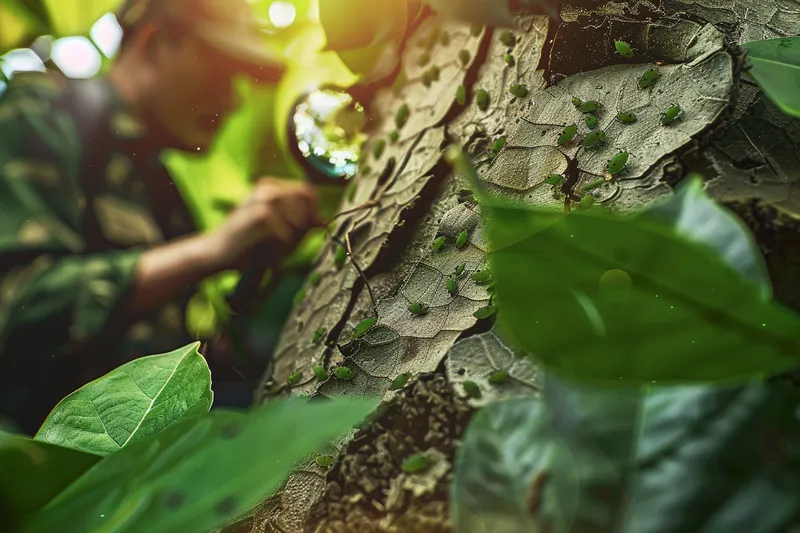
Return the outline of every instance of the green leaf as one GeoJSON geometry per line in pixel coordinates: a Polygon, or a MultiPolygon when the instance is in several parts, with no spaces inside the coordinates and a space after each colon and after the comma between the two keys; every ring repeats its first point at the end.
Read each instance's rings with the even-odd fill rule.
{"type": "Polygon", "coordinates": [[[800,508],[799,448],[800,426],[795,415],[800,396],[796,389],[764,386],[758,383],[722,388],[699,386],[623,389],[591,387],[557,379],[553,374],[546,375],[544,403],[532,398],[491,405],[479,411],[466,431],[461,449],[457,452],[452,497],[453,523],[458,533],[489,530],[518,531],[649,533],[729,532],[738,531],[769,533],[786,531],[800,508]],[[540,488],[535,523],[526,503],[530,502],[532,483],[538,476],[540,488]],[[493,527],[482,530],[482,522],[493,527]]]}
{"type": "MultiPolygon", "coordinates": [[[[1,519],[18,520],[25,514],[35,512],[42,508],[63,490],[101,459],[100,456],[73,449],[33,440],[29,438],[0,431],[0,512],[1,519]]],[[[0,520],[0,530],[4,522],[0,520]]]]}
{"type": "Polygon", "coordinates": [[[207,412],[211,406],[213,395],[210,386],[210,372],[205,360],[198,350],[199,343],[194,343],[169,353],[136,359],[91,382],[62,400],[52,411],[36,435],[36,440],[78,449],[100,455],[107,455],[135,442],[158,433],[181,419],[193,417],[207,412]]]}
{"type": "MultiPolygon", "coordinates": [[[[727,262],[744,255],[747,244],[722,245],[723,255],[701,242],[738,238],[724,211],[713,211],[692,195],[700,193],[698,187],[689,185],[670,210],[678,216],[672,226],[657,219],[658,208],[647,215],[631,216],[616,215],[599,210],[560,212],[514,206],[485,195],[482,201],[489,239],[496,251],[490,257],[497,295],[505,308],[498,321],[528,351],[535,354],[551,369],[567,376],[621,385],[641,383],[745,380],[762,374],[787,370],[795,366],[800,348],[800,321],[797,316],[765,297],[764,286],[747,280],[727,262]],[[699,220],[685,209],[704,209],[703,224],[716,229],[695,231],[688,239],[686,221],[699,220]]],[[[757,259],[748,260],[742,268],[757,280],[757,259]]]]}
{"type": "Polygon", "coordinates": [[[252,507],[275,490],[300,460],[312,453],[322,444],[344,433],[373,409],[376,403],[367,401],[333,401],[309,403],[295,400],[281,401],[276,400],[248,413],[214,411],[196,419],[180,421],[158,434],[130,445],[103,459],[21,527],[19,533],[42,533],[62,530],[67,523],[73,533],[111,531],[118,533],[139,533],[207,532],[215,528],[252,507]]]}
{"type": "Polygon", "coordinates": [[[541,399],[528,397],[485,406],[473,418],[456,453],[453,481],[451,487],[451,519],[456,533],[482,533],[488,531],[507,531],[511,532],[540,531],[529,509],[529,497],[535,479],[545,480],[543,506],[539,511],[555,526],[554,533],[570,531],[578,501],[577,471],[570,451],[558,434],[549,426],[541,399]]]}
{"type": "Polygon", "coordinates": [[[558,432],[572,452],[578,469],[580,490],[575,529],[582,531],[652,532],[659,533],[710,531],[717,533],[728,531],[785,531],[800,508],[800,484],[798,477],[800,426],[794,414],[800,399],[799,391],[788,388],[771,387],[755,382],[739,387],[715,387],[697,386],[624,389],[595,388],[559,380],[550,373],[546,382],[546,405],[552,428],[558,432]],[[764,493],[777,496],[763,499],[764,493]]]}
{"type": "Polygon", "coordinates": [[[358,48],[372,47],[387,42],[400,42],[405,34],[408,18],[408,5],[406,1],[378,2],[371,0],[319,0],[319,17],[327,37],[327,50],[350,50],[358,48]]]}
{"type": "Polygon", "coordinates": [[[792,116],[800,118],[800,37],[787,37],[783,38],[751,42],[741,45],[747,52],[748,60],[752,67],[748,72],[754,78],[765,93],[782,111],[792,116]]]}

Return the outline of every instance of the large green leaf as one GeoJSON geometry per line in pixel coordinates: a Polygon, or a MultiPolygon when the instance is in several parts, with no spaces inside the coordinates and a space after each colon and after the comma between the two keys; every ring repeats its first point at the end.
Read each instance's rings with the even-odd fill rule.
{"type": "Polygon", "coordinates": [[[571,452],[560,437],[549,425],[542,400],[528,397],[490,405],[481,409],[470,422],[456,456],[453,481],[451,485],[451,519],[456,533],[521,532],[537,531],[534,517],[529,510],[533,481],[540,474],[548,474],[547,493],[542,510],[561,531],[569,531],[578,501],[577,472],[571,452]]]}
{"type": "Polygon", "coordinates": [[[59,402],[47,418],[35,437],[37,440],[74,448],[100,455],[107,455],[146,437],[151,436],[182,419],[196,416],[208,411],[212,402],[210,371],[203,357],[198,351],[199,343],[195,343],[169,353],[136,359],[91,382],[59,402]]]}
{"type": "Polygon", "coordinates": [[[790,115],[800,118],[800,37],[787,37],[746,43],[741,46],[747,51],[749,61],[752,66],[749,72],[765,93],[781,110],[790,115]]]}
{"type": "Polygon", "coordinates": [[[561,375],[615,384],[742,380],[766,373],[784,371],[796,365],[800,351],[800,318],[767,298],[764,285],[749,280],[763,281],[756,259],[745,259],[743,266],[731,267],[730,260],[746,257],[750,242],[738,242],[744,233],[731,230],[729,215],[698,200],[701,188],[692,184],[683,189],[671,209],[671,218],[657,212],[635,216],[610,214],[600,210],[582,210],[566,213],[516,206],[484,194],[482,204],[492,247],[491,262],[502,307],[498,321],[521,345],[561,375]],[[705,230],[693,236],[685,221],[695,221],[705,230]],[[687,212],[699,207],[703,210],[702,218],[687,212]],[[719,238],[719,244],[713,248],[705,243],[719,238]]]}
{"type": "Polygon", "coordinates": [[[0,530],[5,531],[4,527],[11,521],[18,521],[23,515],[39,510],[93,465],[100,460],[100,456],[43,442],[36,441],[29,438],[0,431],[0,530]]]}
{"type": "Polygon", "coordinates": [[[456,464],[453,498],[456,532],[482,531],[475,517],[528,513],[525,527],[505,527],[494,531],[513,532],[548,531],[554,533],[656,533],[735,532],[784,533],[800,508],[800,447],[800,425],[794,414],[800,400],[797,390],[766,387],[758,383],[724,388],[696,386],[642,389],[595,388],[563,381],[550,374],[546,384],[546,404],[538,409],[530,399],[526,410],[521,401],[498,404],[482,410],[468,429],[456,464]],[[528,487],[536,477],[542,480],[539,506],[520,507],[518,487],[528,487]],[[549,464],[556,438],[562,455],[571,457],[571,463],[558,469],[549,464]]]}
{"type": "Polygon", "coordinates": [[[249,413],[215,411],[198,418],[178,422],[160,433],[130,445],[103,459],[21,527],[18,533],[42,533],[67,530],[73,533],[113,532],[118,533],[206,533],[252,507],[278,487],[297,463],[325,442],[345,432],[375,408],[375,402],[366,401],[306,402],[291,400],[271,402],[249,413]]]}

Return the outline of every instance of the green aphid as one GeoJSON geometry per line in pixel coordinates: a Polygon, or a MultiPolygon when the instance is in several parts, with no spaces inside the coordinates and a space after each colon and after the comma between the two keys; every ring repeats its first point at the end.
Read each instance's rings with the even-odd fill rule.
{"type": "Polygon", "coordinates": [[[591,194],[587,194],[583,196],[579,202],[579,206],[585,208],[591,207],[594,204],[595,200],[594,196],[591,194]]]}
{"type": "Polygon", "coordinates": [[[499,39],[501,43],[508,47],[513,47],[516,43],[516,39],[512,33],[508,30],[504,30],[499,34],[499,39]]]}
{"type": "Polygon", "coordinates": [[[397,376],[392,382],[388,390],[394,391],[402,389],[408,382],[411,376],[407,373],[402,373],[397,376]]]}
{"type": "Polygon", "coordinates": [[[672,104],[665,112],[661,113],[661,124],[666,126],[678,119],[682,111],[680,107],[676,104],[672,104]]]}
{"type": "Polygon", "coordinates": [[[384,152],[386,145],[386,140],[381,138],[377,140],[373,146],[372,154],[375,159],[380,159],[384,152]]]}
{"type": "Polygon", "coordinates": [[[458,58],[462,66],[467,66],[469,63],[471,59],[471,55],[469,51],[465,49],[461,49],[458,54],[458,58]]]}
{"type": "Polygon", "coordinates": [[[579,108],[583,103],[584,102],[580,99],[576,97],[572,97],[572,104],[573,104],[575,108],[579,108]]]}
{"type": "Polygon", "coordinates": [[[451,296],[455,296],[457,293],[458,289],[457,280],[453,277],[448,277],[446,284],[446,287],[448,292],[451,296]]]}
{"type": "Polygon", "coordinates": [[[347,367],[343,366],[338,366],[333,369],[333,373],[335,377],[341,380],[345,380],[345,381],[353,379],[354,375],[351,370],[347,367]]]}
{"type": "Polygon", "coordinates": [[[455,272],[455,276],[460,277],[464,272],[466,267],[466,263],[462,263],[456,267],[455,272]]]}
{"type": "Polygon", "coordinates": [[[444,46],[446,46],[450,44],[450,34],[445,31],[441,31],[439,35],[439,43],[444,46]]]}
{"type": "Polygon", "coordinates": [[[491,272],[488,270],[476,270],[471,276],[472,280],[477,283],[485,283],[491,280],[491,272]]]}
{"type": "Polygon", "coordinates": [[[405,473],[414,473],[427,470],[432,465],[430,460],[425,454],[416,454],[405,459],[402,465],[402,468],[405,473]]]}
{"type": "Polygon", "coordinates": [[[309,285],[315,287],[319,285],[321,281],[321,277],[319,273],[318,272],[314,272],[309,276],[308,283],[309,285]]]}
{"type": "Polygon", "coordinates": [[[604,184],[606,180],[603,178],[591,182],[582,188],[582,192],[588,192],[593,190],[599,187],[604,184]]]}
{"type": "Polygon", "coordinates": [[[359,338],[363,336],[373,328],[377,323],[377,318],[367,318],[358,323],[355,327],[353,331],[353,338],[359,338]]]}
{"type": "Polygon", "coordinates": [[[327,329],[325,327],[321,327],[316,330],[315,331],[313,335],[312,342],[315,344],[319,342],[327,333],[327,329]]]}
{"type": "Polygon", "coordinates": [[[430,53],[426,52],[423,52],[418,59],[417,64],[418,66],[423,67],[430,63],[431,58],[430,53]]]}
{"type": "Polygon", "coordinates": [[[634,52],[630,45],[626,42],[621,40],[615,40],[615,44],[616,52],[620,54],[623,58],[630,58],[634,57],[634,52]]]}
{"type": "Polygon", "coordinates": [[[502,150],[506,143],[506,136],[502,136],[495,140],[491,147],[489,151],[491,157],[497,156],[501,150],[502,150]]]}
{"type": "Polygon", "coordinates": [[[584,101],[578,106],[578,110],[584,113],[593,113],[603,108],[602,104],[596,101],[584,101]]]}
{"type": "Polygon", "coordinates": [[[545,179],[545,183],[555,186],[559,186],[564,184],[566,180],[564,176],[556,173],[550,175],[545,179]]]}
{"type": "Polygon", "coordinates": [[[616,175],[625,169],[629,158],[629,153],[625,151],[621,151],[611,158],[608,163],[607,168],[608,173],[612,175],[616,175]]]}
{"type": "Polygon", "coordinates": [[[466,101],[466,88],[464,85],[460,85],[457,89],[456,94],[456,100],[459,105],[465,105],[466,101]]]}
{"type": "Polygon", "coordinates": [[[399,131],[395,130],[391,131],[388,136],[392,143],[396,143],[399,139],[399,131]]]}
{"type": "Polygon", "coordinates": [[[491,306],[486,306],[478,309],[477,311],[473,313],[473,316],[479,320],[488,318],[496,314],[496,307],[489,305],[491,306]]]}
{"type": "Polygon", "coordinates": [[[585,147],[592,147],[604,141],[605,137],[605,132],[601,131],[592,131],[583,138],[582,145],[585,147]]]}
{"type": "Polygon", "coordinates": [[[341,269],[344,265],[347,258],[347,252],[346,248],[342,245],[338,245],[335,252],[334,260],[334,264],[337,269],[341,269]]]}
{"type": "Polygon", "coordinates": [[[457,237],[455,245],[456,245],[456,248],[460,249],[464,247],[467,242],[468,237],[468,233],[466,230],[462,230],[457,237]]]}
{"type": "Polygon", "coordinates": [[[499,384],[503,383],[507,380],[508,376],[508,372],[501,370],[493,372],[488,381],[492,384],[499,384]]]}
{"type": "Polygon", "coordinates": [[[330,467],[333,461],[333,457],[329,455],[317,455],[315,460],[318,465],[322,468],[326,468],[326,469],[330,467]]]}
{"type": "Polygon", "coordinates": [[[659,76],[659,69],[656,66],[650,67],[643,73],[638,82],[639,87],[642,89],[649,87],[659,76]]]}
{"type": "Polygon", "coordinates": [[[480,35],[483,30],[483,25],[481,25],[476,23],[471,25],[470,29],[470,33],[472,36],[476,36],[480,35]]]}
{"type": "Polygon", "coordinates": [[[585,124],[590,130],[594,130],[597,126],[598,122],[597,118],[594,114],[590,113],[585,115],[584,120],[585,124]]]}
{"type": "Polygon", "coordinates": [[[481,391],[479,387],[475,382],[471,381],[464,381],[462,385],[467,396],[471,398],[478,399],[482,397],[481,391]]]}
{"type": "Polygon", "coordinates": [[[618,121],[625,123],[632,123],[637,121],[637,117],[634,113],[630,112],[619,112],[616,117],[618,121]]]}
{"type": "Polygon", "coordinates": [[[294,305],[298,305],[300,303],[305,299],[306,295],[306,290],[307,289],[303,288],[296,293],[293,301],[294,305]]]}
{"type": "Polygon", "coordinates": [[[506,63],[506,64],[510,66],[514,66],[515,64],[515,60],[512,54],[508,53],[506,53],[504,59],[506,63]]]}
{"type": "Polygon", "coordinates": [[[561,134],[559,136],[557,141],[559,145],[565,145],[572,141],[575,137],[577,133],[578,129],[577,125],[573,123],[565,127],[561,134]]]}
{"type": "Polygon", "coordinates": [[[440,236],[434,240],[430,248],[434,251],[439,250],[445,243],[446,239],[444,236],[440,236]]]}
{"type": "Polygon", "coordinates": [[[529,92],[525,85],[516,84],[510,86],[509,92],[514,96],[518,98],[524,98],[528,96],[529,92]]]}
{"type": "Polygon", "coordinates": [[[398,130],[402,129],[407,122],[410,115],[410,110],[407,104],[403,103],[398,109],[395,116],[395,123],[398,130]]]}
{"type": "Polygon", "coordinates": [[[297,385],[302,377],[302,371],[298,370],[290,375],[287,380],[287,383],[292,386],[297,385]]]}
{"type": "Polygon", "coordinates": [[[328,374],[324,367],[322,366],[314,366],[312,369],[314,373],[317,380],[320,381],[324,381],[328,379],[328,374]]]}
{"type": "Polygon", "coordinates": [[[416,315],[427,315],[429,308],[426,304],[418,302],[414,302],[408,306],[408,310],[412,313],[416,315]]]}
{"type": "Polygon", "coordinates": [[[490,100],[489,93],[484,89],[479,89],[476,95],[476,102],[478,107],[481,111],[485,111],[489,108],[490,100]]]}
{"type": "Polygon", "coordinates": [[[422,82],[425,87],[428,88],[432,85],[433,81],[430,71],[427,70],[423,73],[422,78],[422,82]]]}

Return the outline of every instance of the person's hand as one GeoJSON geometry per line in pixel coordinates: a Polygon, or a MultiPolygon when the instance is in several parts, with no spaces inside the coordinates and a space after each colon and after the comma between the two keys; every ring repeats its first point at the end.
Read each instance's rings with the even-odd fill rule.
{"type": "Polygon", "coordinates": [[[318,217],[316,193],[310,185],[283,181],[272,178],[263,178],[257,182],[251,195],[246,201],[233,210],[223,225],[210,236],[217,261],[225,268],[242,268],[250,258],[252,250],[262,244],[268,244],[275,249],[276,260],[288,253],[297,245],[309,229],[322,223],[318,217]]]}

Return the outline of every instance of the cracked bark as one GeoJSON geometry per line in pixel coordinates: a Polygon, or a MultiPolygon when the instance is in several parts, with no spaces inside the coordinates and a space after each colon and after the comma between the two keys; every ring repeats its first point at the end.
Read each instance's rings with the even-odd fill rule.
{"type": "MultiPolygon", "coordinates": [[[[400,465],[407,454],[436,448],[451,463],[457,440],[476,405],[455,385],[466,375],[480,381],[491,368],[484,361],[509,360],[509,349],[494,341],[486,325],[470,315],[489,300],[485,288],[462,278],[455,298],[445,292],[445,277],[462,262],[469,273],[482,267],[487,246],[464,183],[441,162],[441,151],[451,140],[462,142],[472,154],[482,178],[495,190],[530,204],[561,206],[604,171],[606,160],[623,148],[632,154],[627,173],[595,190],[596,201],[619,211],[634,209],[665,195],[690,171],[704,174],[709,194],[732,209],[752,228],[765,255],[778,300],[800,311],[800,222],[800,122],[780,113],[748,78],[737,43],[796,34],[800,25],[800,0],[636,0],[624,2],[585,0],[564,4],[560,23],[527,13],[516,14],[515,45],[509,48],[489,29],[474,37],[467,25],[430,18],[415,29],[404,50],[405,83],[395,90],[383,88],[372,103],[372,140],[385,139],[395,128],[396,111],[404,102],[412,111],[397,143],[388,143],[380,159],[366,161],[370,171],[358,176],[356,193],[342,211],[372,201],[377,205],[341,217],[335,233],[340,240],[349,232],[353,253],[378,301],[378,325],[362,339],[351,338],[352,326],[374,313],[366,287],[352,264],[336,269],[333,245],[320,258],[317,269],[322,279],[288,319],[276,357],[275,380],[282,383],[297,368],[310,375],[311,365],[347,364],[357,374],[353,381],[312,382],[292,393],[331,397],[362,394],[383,396],[386,402],[370,423],[336,443],[339,457],[330,469],[319,468],[310,457],[281,490],[230,532],[337,532],[450,531],[447,519],[447,473],[409,489],[400,465]],[[575,121],[588,134],[569,97],[604,102],[598,128],[606,132],[607,142],[594,150],[574,144],[556,150],[555,138],[564,126],[575,121]],[[440,79],[425,87],[418,43],[436,29],[450,34],[450,45],[433,47],[431,63],[440,67],[440,79]],[[668,129],[658,124],[658,116],[672,102],[684,108],[683,119],[668,129]],[[646,91],[635,84],[644,69],[659,61],[662,76],[646,91]],[[542,182],[547,175],[568,171],[571,177],[561,192],[542,182]],[[629,60],[614,54],[613,40],[626,39],[638,52],[629,60]],[[400,392],[387,391],[393,377],[405,372],[418,375],[400,392]],[[413,299],[432,305],[428,316],[416,317],[404,310],[413,299]],[[639,116],[635,125],[622,125],[614,120],[616,112],[632,110],[639,116]],[[530,96],[519,99],[508,93],[510,83],[526,84],[530,96]],[[478,110],[474,94],[481,87],[490,94],[487,110],[478,110]],[[452,247],[457,233],[469,228],[469,244],[461,251],[452,247]],[[329,330],[328,344],[310,342],[314,331],[323,326],[329,330]],[[507,136],[506,147],[493,157],[487,150],[499,136],[507,136]],[[454,102],[457,85],[469,88],[465,107],[454,102]],[[434,253],[429,245],[440,234],[448,244],[434,253]],[[470,53],[466,67],[457,58],[462,49],[470,53]]],[[[536,393],[535,368],[515,369],[524,384],[514,394],[536,393]]]]}

